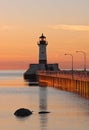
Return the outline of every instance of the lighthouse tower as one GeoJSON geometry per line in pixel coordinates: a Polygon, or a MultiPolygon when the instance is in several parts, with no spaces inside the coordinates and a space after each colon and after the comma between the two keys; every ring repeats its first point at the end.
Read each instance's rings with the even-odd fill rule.
{"type": "Polygon", "coordinates": [[[57,63],[53,64],[48,64],[47,61],[46,48],[48,44],[46,40],[46,37],[42,34],[39,38],[39,42],[37,43],[39,47],[39,63],[38,64],[34,63],[35,64],[30,64],[29,68],[27,70],[24,74],[24,79],[25,79],[30,82],[33,83],[34,86],[34,82],[39,82],[38,73],[39,70],[43,70],[44,72],[44,70],[49,71],[47,70],[52,71],[59,71],[59,68],[57,63]]]}
{"type": "Polygon", "coordinates": [[[46,38],[43,34],[42,32],[42,34],[39,38],[38,47],[39,45],[39,64],[47,64],[47,57],[46,52],[46,48],[48,44],[46,40],[46,38]]]}

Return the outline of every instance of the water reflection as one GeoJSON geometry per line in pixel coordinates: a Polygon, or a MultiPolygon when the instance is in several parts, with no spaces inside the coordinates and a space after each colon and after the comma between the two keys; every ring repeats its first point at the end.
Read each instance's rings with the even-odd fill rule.
{"type": "MultiPolygon", "coordinates": [[[[47,111],[47,87],[40,87],[39,90],[39,111],[47,111]]],[[[39,115],[40,117],[41,130],[46,130],[47,126],[47,118],[48,120],[47,114],[41,114],[39,115]]]]}
{"type": "Polygon", "coordinates": [[[23,71],[0,71],[0,87],[21,87],[19,86],[23,87],[21,86],[26,86],[26,85],[23,78],[23,71]]]}

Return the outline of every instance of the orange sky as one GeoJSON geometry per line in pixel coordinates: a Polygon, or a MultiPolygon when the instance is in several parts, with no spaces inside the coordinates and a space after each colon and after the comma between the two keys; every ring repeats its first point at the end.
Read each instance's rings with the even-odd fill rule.
{"type": "Polygon", "coordinates": [[[45,1],[38,0],[38,2],[35,0],[19,0],[19,3],[17,0],[13,2],[10,0],[3,0],[3,2],[0,2],[0,14],[1,18],[0,25],[0,69],[27,69],[30,63],[38,63],[38,50],[37,41],[39,40],[39,36],[43,33],[47,38],[48,44],[47,49],[47,53],[48,63],[59,63],[60,68],[71,68],[71,57],[63,55],[66,53],[70,53],[73,54],[74,60],[74,68],[83,68],[84,63],[84,59],[83,54],[80,53],[76,54],[76,50],[85,51],[87,56],[87,68],[89,68],[89,36],[89,14],[86,12],[89,12],[89,2],[88,0],[84,1],[84,0],[80,1],[74,0],[76,1],[70,0],[53,0],[45,1]],[[51,1],[51,6],[50,4],[51,1]]]}

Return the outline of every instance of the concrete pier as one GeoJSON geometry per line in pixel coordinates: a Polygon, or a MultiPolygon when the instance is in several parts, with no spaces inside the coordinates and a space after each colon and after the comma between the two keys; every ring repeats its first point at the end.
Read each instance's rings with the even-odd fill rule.
{"type": "Polygon", "coordinates": [[[39,71],[38,74],[39,78],[39,82],[40,86],[45,86],[54,87],[58,89],[61,89],[62,90],[71,92],[76,93],[85,98],[89,98],[89,76],[87,72],[86,71],[86,76],[85,73],[79,72],[76,73],[75,71],[73,75],[70,75],[72,74],[68,72],[64,73],[64,71],[53,72],[49,71],[39,71]]]}

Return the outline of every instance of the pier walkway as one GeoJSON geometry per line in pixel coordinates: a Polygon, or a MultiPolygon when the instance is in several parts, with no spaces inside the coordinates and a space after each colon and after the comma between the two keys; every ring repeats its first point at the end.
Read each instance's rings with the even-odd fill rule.
{"type": "Polygon", "coordinates": [[[50,71],[40,71],[38,72],[39,82],[40,86],[46,86],[53,87],[63,90],[76,93],[82,96],[82,97],[89,98],[89,71],[83,72],[85,71],[72,71],[74,72],[70,71],[63,70],[61,71],[56,71],[58,72],[50,71]]]}

